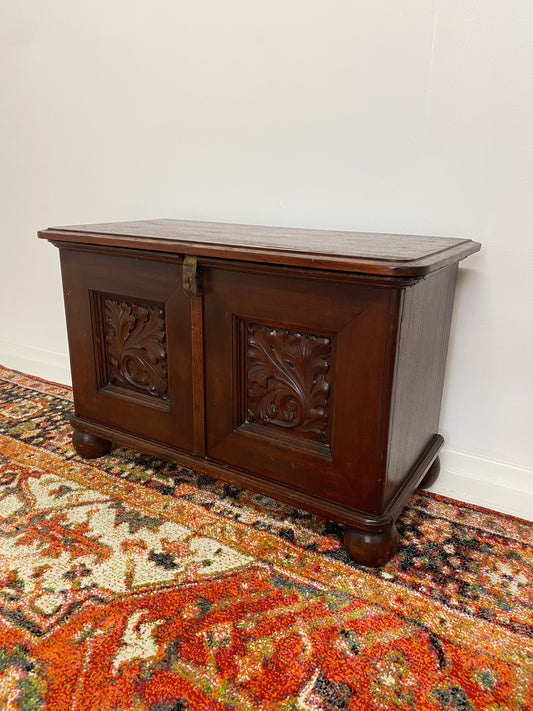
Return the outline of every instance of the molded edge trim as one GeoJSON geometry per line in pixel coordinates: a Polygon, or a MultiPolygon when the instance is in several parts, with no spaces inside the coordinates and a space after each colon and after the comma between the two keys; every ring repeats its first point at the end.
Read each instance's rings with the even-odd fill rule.
{"type": "MultiPolygon", "coordinates": [[[[149,236],[114,233],[108,230],[101,232],[97,232],[98,225],[94,225],[94,232],[87,227],[87,231],[65,228],[49,228],[38,231],[38,237],[49,241],[57,246],[62,242],[66,242],[108,246],[121,246],[126,248],[205,257],[214,257],[260,263],[300,266],[313,269],[330,269],[348,272],[398,277],[422,277],[445,266],[459,261],[480,250],[482,245],[469,239],[459,240],[452,238],[450,246],[414,260],[385,259],[380,257],[346,256],[324,253],[299,252],[274,248],[225,244],[218,244],[214,242],[202,242],[201,234],[197,241],[179,239],[167,239],[149,236]]],[[[323,231],[325,240],[330,231],[323,231]]]]}
{"type": "Polygon", "coordinates": [[[234,483],[328,518],[356,527],[376,533],[386,530],[401,512],[411,494],[420,482],[431,465],[444,440],[440,435],[435,435],[402,486],[385,511],[381,514],[373,514],[348,507],[338,502],[330,501],[280,482],[273,481],[265,477],[211,459],[196,457],[191,453],[108,426],[74,414],[70,419],[71,425],[76,429],[149,454],[189,467],[194,470],[234,483]]]}

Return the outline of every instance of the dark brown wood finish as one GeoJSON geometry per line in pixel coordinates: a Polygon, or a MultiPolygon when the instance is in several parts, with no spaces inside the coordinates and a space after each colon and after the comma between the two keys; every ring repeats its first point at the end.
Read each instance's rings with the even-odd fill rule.
{"type": "Polygon", "coordinates": [[[193,408],[193,422],[194,454],[201,456],[206,455],[205,434],[205,380],[204,357],[204,345],[203,304],[201,294],[191,298],[191,338],[192,360],[192,386],[193,408]]]}
{"type": "Polygon", "coordinates": [[[345,543],[348,553],[364,565],[383,565],[399,545],[395,521],[416,486],[432,481],[438,473],[438,453],[443,441],[437,429],[458,260],[479,249],[479,244],[468,240],[273,228],[168,220],[52,228],[38,234],[60,247],[75,401],[73,445],[82,457],[105,455],[111,442],[125,444],[248,487],[346,524],[345,543]]]}
{"type": "Polygon", "coordinates": [[[436,237],[287,228],[162,219],[53,228],[39,232],[39,236],[52,241],[127,247],[136,249],[227,258],[262,263],[300,266],[322,269],[335,269],[372,274],[402,276],[421,276],[456,262],[479,249],[479,245],[471,240],[436,237]]]}
{"type": "Polygon", "coordinates": [[[173,264],[140,260],[129,254],[123,256],[98,254],[67,248],[61,250],[61,259],[75,407],[76,414],[96,420],[104,420],[107,424],[188,450],[194,450],[192,360],[190,300],[184,296],[181,287],[181,260],[176,257],[173,264]]]}
{"type": "Polygon", "coordinates": [[[441,466],[440,461],[440,457],[436,457],[431,466],[420,483],[419,488],[425,489],[431,487],[437,480],[440,473],[441,466]]]}
{"type": "Polygon", "coordinates": [[[318,284],[310,280],[249,274],[236,274],[220,267],[205,273],[206,309],[206,344],[207,448],[213,458],[338,502],[347,503],[376,514],[379,506],[373,484],[380,473],[380,463],[386,456],[386,440],[381,439],[381,389],[385,380],[383,370],[388,362],[389,311],[397,306],[394,292],[331,282],[318,284]],[[309,438],[298,423],[300,410],[312,409],[314,379],[325,361],[328,367],[319,376],[328,387],[323,403],[329,417],[323,424],[318,441],[309,438]],[[235,413],[234,403],[246,402],[254,378],[266,380],[262,400],[279,413],[277,418],[273,413],[270,424],[251,419],[248,412],[235,413]],[[251,362],[250,328],[257,334],[263,331],[274,333],[263,345],[263,362],[251,362]],[[282,404],[279,399],[288,401],[284,427],[280,425],[282,404]],[[312,341],[319,354],[321,343],[324,359],[313,353],[312,341]],[[301,357],[306,348],[310,352],[307,361],[301,357]],[[239,373],[233,366],[242,363],[239,373]]]}
{"type": "Polygon", "coordinates": [[[400,317],[390,423],[386,483],[382,490],[383,499],[382,506],[386,506],[413,466],[418,453],[426,447],[438,429],[442,393],[457,271],[457,264],[435,273],[403,290],[403,300],[400,317]]]}
{"type": "Polygon", "coordinates": [[[397,528],[394,521],[392,519],[389,524],[384,530],[374,531],[369,531],[351,526],[346,526],[344,537],[344,541],[345,547],[350,557],[362,564],[373,567],[378,567],[384,565],[394,556],[398,549],[399,543],[399,536],[397,528]]]}
{"type": "Polygon", "coordinates": [[[77,453],[84,458],[88,459],[99,458],[109,453],[112,447],[112,442],[85,431],[73,429],[72,439],[73,445],[77,453]]]}

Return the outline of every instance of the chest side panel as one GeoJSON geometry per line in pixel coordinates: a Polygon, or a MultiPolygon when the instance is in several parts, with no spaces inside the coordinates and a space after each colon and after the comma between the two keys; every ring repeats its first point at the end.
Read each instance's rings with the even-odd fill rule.
{"type": "Polygon", "coordinates": [[[387,504],[437,433],[438,428],[457,271],[457,265],[453,265],[405,289],[402,307],[393,391],[389,441],[389,452],[387,468],[387,484],[383,491],[383,504],[387,504]]]}

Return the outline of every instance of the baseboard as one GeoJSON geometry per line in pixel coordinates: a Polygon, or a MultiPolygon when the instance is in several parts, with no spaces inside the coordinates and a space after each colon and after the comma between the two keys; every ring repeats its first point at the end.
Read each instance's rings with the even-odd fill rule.
{"type": "Polygon", "coordinates": [[[526,468],[453,450],[443,449],[441,453],[441,474],[429,491],[447,496],[451,498],[484,507],[529,520],[533,521],[533,469],[526,468]]]}
{"type": "Polygon", "coordinates": [[[71,385],[71,379],[69,359],[66,354],[48,351],[43,349],[16,344],[0,340],[0,364],[6,367],[58,383],[71,385]]]}

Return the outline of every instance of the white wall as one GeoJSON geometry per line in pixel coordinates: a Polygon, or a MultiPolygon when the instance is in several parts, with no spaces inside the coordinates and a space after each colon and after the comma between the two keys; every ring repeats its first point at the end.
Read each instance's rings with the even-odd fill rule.
{"type": "Polygon", "coordinates": [[[462,263],[442,415],[442,429],[447,441],[441,489],[494,506],[509,488],[513,496],[499,507],[525,515],[523,493],[533,493],[533,471],[531,467],[532,387],[533,147],[533,3],[529,0],[332,0],[94,0],[90,3],[67,0],[0,1],[0,245],[0,363],[52,378],[66,380],[67,350],[56,249],[35,239],[36,229],[52,225],[156,217],[172,217],[471,237],[482,242],[484,251],[462,263]]]}

